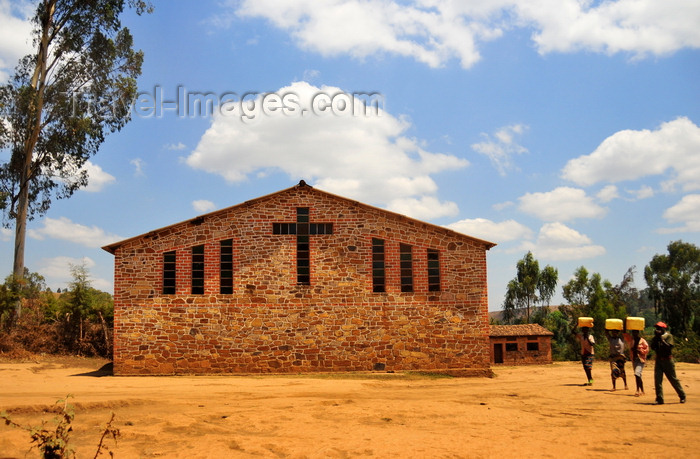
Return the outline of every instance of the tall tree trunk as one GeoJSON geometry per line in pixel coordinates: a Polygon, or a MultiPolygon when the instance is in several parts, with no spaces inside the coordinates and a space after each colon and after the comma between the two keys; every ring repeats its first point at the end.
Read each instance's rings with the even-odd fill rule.
{"type": "Polygon", "coordinates": [[[109,327],[108,327],[103,315],[100,311],[98,311],[98,315],[101,321],[102,326],[104,334],[106,348],[107,356],[108,358],[112,358],[111,346],[111,342],[109,334],[109,327]]]}
{"type": "MultiPolygon", "coordinates": [[[[25,259],[25,245],[29,203],[29,189],[31,184],[33,153],[41,131],[41,125],[46,79],[46,73],[49,56],[49,36],[53,21],[56,0],[47,1],[46,14],[42,21],[42,36],[37,53],[37,60],[31,82],[31,86],[36,95],[31,108],[32,117],[29,121],[33,124],[29,126],[27,138],[24,140],[21,177],[15,217],[15,238],[13,268],[13,275],[16,281],[20,282],[24,277],[25,259]]],[[[21,316],[21,302],[19,298],[15,306],[15,315],[17,319],[21,316]]]]}

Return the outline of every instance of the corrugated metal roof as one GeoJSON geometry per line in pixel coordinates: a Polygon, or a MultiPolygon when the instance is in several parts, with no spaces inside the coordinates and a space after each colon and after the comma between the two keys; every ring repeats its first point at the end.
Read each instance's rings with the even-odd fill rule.
{"type": "Polygon", "coordinates": [[[538,324],[523,324],[519,325],[490,325],[490,329],[489,336],[497,337],[498,336],[553,336],[553,333],[545,328],[538,324]]]}

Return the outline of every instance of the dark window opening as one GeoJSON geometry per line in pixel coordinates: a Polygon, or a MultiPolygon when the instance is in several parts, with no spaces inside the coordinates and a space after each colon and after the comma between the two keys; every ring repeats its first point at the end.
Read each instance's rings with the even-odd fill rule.
{"type": "Polygon", "coordinates": [[[440,266],[439,251],[432,249],[427,249],[428,282],[428,291],[441,291],[440,278],[440,266]]]}
{"type": "Polygon", "coordinates": [[[296,225],[297,243],[297,283],[303,285],[310,285],[310,249],[309,226],[309,208],[297,208],[297,221],[296,225]]]}
{"type": "Polygon", "coordinates": [[[273,223],[273,234],[288,235],[304,234],[306,230],[306,234],[315,235],[333,234],[333,223],[311,223],[305,224],[300,233],[297,231],[298,225],[295,223],[273,223]]]}
{"type": "Polygon", "coordinates": [[[413,271],[412,250],[412,246],[405,244],[400,244],[400,259],[401,281],[401,292],[413,292],[413,271]]]}
{"type": "Polygon", "coordinates": [[[373,292],[385,292],[385,251],[384,240],[375,238],[372,238],[372,268],[373,292]]]}
{"type": "Polygon", "coordinates": [[[233,243],[232,239],[220,241],[220,294],[233,294],[233,243]]]}
{"type": "Polygon", "coordinates": [[[176,251],[171,251],[163,254],[163,294],[176,294],[176,251]]]}
{"type": "Polygon", "coordinates": [[[518,346],[517,342],[515,343],[506,343],[506,344],[505,348],[507,352],[513,352],[518,351],[518,346]]]}
{"type": "Polygon", "coordinates": [[[192,247],[192,261],[191,284],[191,294],[204,294],[204,245],[200,245],[192,247]]]}
{"type": "Polygon", "coordinates": [[[539,351],[539,342],[528,342],[527,345],[527,351],[539,351]]]}
{"type": "Polygon", "coordinates": [[[273,223],[273,234],[286,235],[296,235],[297,248],[296,253],[297,284],[306,285],[310,285],[310,271],[311,267],[310,248],[310,235],[328,235],[333,234],[333,223],[310,223],[310,209],[302,206],[297,209],[297,218],[295,223],[273,223]]]}

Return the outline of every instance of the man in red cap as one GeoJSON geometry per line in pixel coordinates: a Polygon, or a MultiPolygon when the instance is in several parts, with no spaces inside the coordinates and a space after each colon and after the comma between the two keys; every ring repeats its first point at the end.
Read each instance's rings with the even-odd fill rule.
{"type": "Polygon", "coordinates": [[[680,403],[686,403],[686,396],[681,383],[676,376],[675,365],[672,355],[672,349],[674,344],[672,335],[667,331],[668,327],[664,322],[658,322],[655,326],[654,336],[651,343],[651,348],[656,351],[654,377],[657,405],[664,404],[663,391],[663,376],[665,375],[677,393],[680,399],[680,403]]]}

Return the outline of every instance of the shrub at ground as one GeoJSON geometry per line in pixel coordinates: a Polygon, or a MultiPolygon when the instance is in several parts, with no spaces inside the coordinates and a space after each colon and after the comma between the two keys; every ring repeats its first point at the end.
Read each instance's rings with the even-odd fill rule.
{"type": "Polygon", "coordinates": [[[92,288],[89,283],[87,271],[82,265],[71,268],[73,279],[68,289],[61,293],[55,293],[46,288],[43,278],[38,274],[26,272],[22,283],[14,282],[12,276],[7,278],[4,284],[0,284],[0,353],[13,357],[21,357],[25,354],[39,353],[56,354],[71,354],[85,356],[111,357],[111,332],[113,324],[113,303],[111,295],[92,288]],[[21,314],[17,315],[17,303],[21,305],[21,314]]]}

